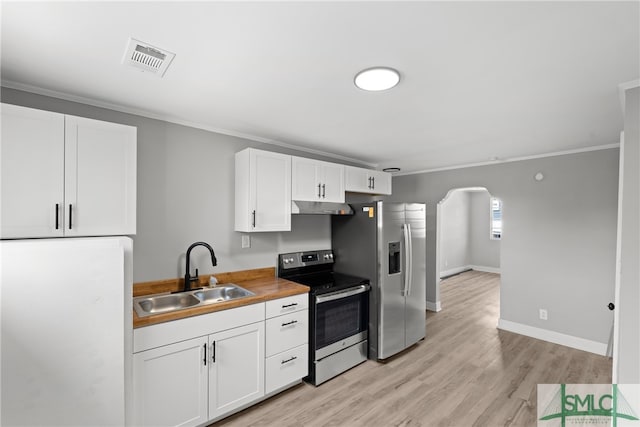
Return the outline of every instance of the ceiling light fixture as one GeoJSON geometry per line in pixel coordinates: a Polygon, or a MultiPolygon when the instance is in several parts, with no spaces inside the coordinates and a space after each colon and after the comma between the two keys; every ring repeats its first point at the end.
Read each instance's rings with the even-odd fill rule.
{"type": "Polygon", "coordinates": [[[397,167],[388,167],[383,169],[383,172],[399,172],[401,169],[397,167]]]}
{"type": "Polygon", "coordinates": [[[387,67],[374,67],[360,71],[355,77],[354,82],[357,87],[363,90],[370,91],[382,91],[390,89],[397,85],[400,80],[400,75],[397,70],[387,67]]]}

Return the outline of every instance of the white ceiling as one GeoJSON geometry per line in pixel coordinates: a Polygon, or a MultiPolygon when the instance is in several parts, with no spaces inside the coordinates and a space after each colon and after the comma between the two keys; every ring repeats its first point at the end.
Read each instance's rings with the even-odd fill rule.
{"type": "Polygon", "coordinates": [[[515,158],[617,143],[623,125],[617,85],[640,78],[640,2],[263,2],[2,2],[1,77],[5,86],[46,93],[213,130],[347,157],[378,168],[398,166],[405,172],[515,158]],[[163,79],[120,64],[129,36],[177,54],[163,79]],[[353,86],[353,77],[359,70],[380,64],[400,70],[401,84],[388,92],[367,93],[353,86]]]}

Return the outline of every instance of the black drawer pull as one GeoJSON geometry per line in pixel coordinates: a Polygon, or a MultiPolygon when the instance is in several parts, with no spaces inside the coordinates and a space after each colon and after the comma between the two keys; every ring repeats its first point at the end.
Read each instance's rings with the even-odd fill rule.
{"type": "Polygon", "coordinates": [[[298,322],[297,320],[293,320],[285,323],[282,323],[282,327],[283,327],[295,324],[295,323],[299,323],[298,322]]]}
{"type": "Polygon", "coordinates": [[[292,356],[292,357],[286,360],[282,360],[281,363],[281,364],[285,364],[293,361],[297,359],[297,357],[296,356],[292,356]]]}
{"type": "Polygon", "coordinates": [[[282,305],[283,310],[284,308],[288,308],[293,307],[298,305],[298,303],[292,303],[290,304],[282,305]]]}

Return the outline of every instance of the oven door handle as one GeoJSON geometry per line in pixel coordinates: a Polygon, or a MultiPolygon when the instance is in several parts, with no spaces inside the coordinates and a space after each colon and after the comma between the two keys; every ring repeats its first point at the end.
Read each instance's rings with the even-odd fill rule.
{"type": "Polygon", "coordinates": [[[346,290],[322,295],[316,297],[316,304],[324,303],[330,301],[344,298],[363,293],[369,291],[370,287],[369,285],[364,285],[364,284],[354,288],[350,288],[346,290]]]}

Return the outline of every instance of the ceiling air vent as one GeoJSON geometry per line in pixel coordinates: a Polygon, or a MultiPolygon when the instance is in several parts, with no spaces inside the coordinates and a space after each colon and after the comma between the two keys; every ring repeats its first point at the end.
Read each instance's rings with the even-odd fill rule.
{"type": "Polygon", "coordinates": [[[155,74],[161,77],[165,74],[166,70],[176,55],[172,53],[132,38],[130,38],[123,58],[122,63],[135,67],[141,70],[155,74]]]}

